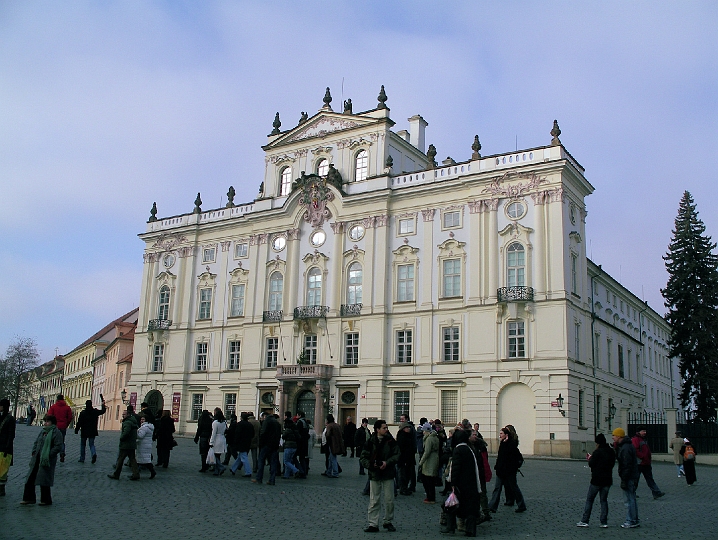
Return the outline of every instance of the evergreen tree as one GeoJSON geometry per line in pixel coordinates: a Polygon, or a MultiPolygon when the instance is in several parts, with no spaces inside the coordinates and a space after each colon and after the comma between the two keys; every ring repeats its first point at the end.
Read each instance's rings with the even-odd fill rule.
{"type": "Polygon", "coordinates": [[[681,200],[672,239],[664,259],[669,276],[666,288],[662,290],[668,312],[666,317],[672,328],[669,344],[671,357],[680,359],[679,367],[683,383],[681,396],[682,406],[695,408],[697,418],[703,421],[715,420],[718,401],[718,290],[718,257],[712,251],[717,247],[705,233],[706,227],[699,218],[692,196],[686,191],[681,200]]]}

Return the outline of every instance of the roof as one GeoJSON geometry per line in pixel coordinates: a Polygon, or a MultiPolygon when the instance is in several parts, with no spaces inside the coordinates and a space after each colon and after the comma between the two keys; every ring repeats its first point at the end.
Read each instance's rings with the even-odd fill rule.
{"type": "Polygon", "coordinates": [[[135,315],[137,315],[139,311],[139,307],[138,307],[112,321],[78,346],[65,355],[69,355],[78,350],[92,343],[97,341],[106,334],[110,332],[117,325],[121,323],[127,323],[126,319],[129,319],[135,315]]]}

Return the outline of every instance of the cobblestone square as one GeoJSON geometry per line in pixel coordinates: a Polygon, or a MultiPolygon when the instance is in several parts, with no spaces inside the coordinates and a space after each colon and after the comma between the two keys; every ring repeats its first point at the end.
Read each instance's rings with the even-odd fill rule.
{"type": "MultiPolygon", "coordinates": [[[[256,485],[238,475],[233,477],[229,472],[220,477],[199,473],[200,461],[197,447],[190,438],[179,438],[168,469],[159,469],[157,477],[150,482],[148,471],[142,471],[140,482],[130,482],[124,472],[119,482],[106,478],[117,453],[119,432],[101,432],[97,439],[98,463],[78,463],[80,438],[68,429],[66,463],[58,463],[53,492],[53,507],[20,506],[30,449],[40,428],[18,425],[15,443],[15,464],[10,470],[6,497],[0,498],[0,540],[59,538],[77,539],[152,538],[157,540],[175,538],[204,539],[213,537],[279,539],[303,538],[328,539],[373,537],[365,532],[368,498],[360,494],[367,477],[358,475],[358,459],[339,458],[344,471],[338,481],[321,477],[325,458],[315,449],[308,480],[276,480],[276,486],[256,485]]],[[[621,530],[624,514],[620,488],[615,484],[609,495],[609,529],[598,529],[598,499],[594,507],[589,529],[578,529],[575,524],[580,520],[591,473],[584,461],[527,459],[519,483],[529,508],[525,514],[514,514],[513,509],[500,506],[492,521],[478,526],[477,537],[550,539],[611,537],[652,538],[716,538],[718,523],[716,499],[718,468],[699,465],[697,483],[689,488],[670,463],[654,463],[654,477],[666,496],[656,501],[642,479],[638,491],[640,529],[621,530]]],[[[398,539],[439,538],[439,505],[424,505],[421,485],[413,496],[398,496],[395,507],[396,533],[380,532],[398,539]]]]}

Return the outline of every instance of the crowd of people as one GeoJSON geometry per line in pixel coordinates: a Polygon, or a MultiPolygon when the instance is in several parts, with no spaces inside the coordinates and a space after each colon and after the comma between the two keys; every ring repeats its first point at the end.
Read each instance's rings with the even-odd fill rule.
{"type": "MultiPolygon", "coordinates": [[[[283,422],[277,414],[263,412],[257,420],[252,412],[231,413],[228,419],[219,407],[211,413],[205,409],[199,416],[194,441],[198,446],[201,464],[200,473],[211,471],[218,477],[228,471],[250,479],[253,484],[265,484],[265,468],[269,468],[266,485],[274,485],[277,477],[300,480],[307,479],[317,440],[324,458],[321,476],[335,480],[343,472],[337,457],[359,457],[358,475],[369,475],[363,493],[369,496],[366,532],[394,531],[394,503],[396,496],[412,496],[420,483],[423,487],[425,505],[440,504],[441,532],[451,534],[459,531],[475,537],[478,524],[492,520],[491,514],[498,512],[502,491],[505,498],[504,506],[515,507],[515,513],[526,512],[527,506],[517,481],[523,461],[517,432],[511,424],[500,429],[498,449],[494,466],[490,466],[487,444],[480,433],[478,424],[465,419],[449,429],[438,419],[431,421],[422,417],[417,427],[406,414],[401,416],[396,437],[391,434],[385,420],[375,420],[371,430],[367,417],[357,426],[350,417],[340,426],[329,413],[320,435],[303,412],[285,412],[283,422]],[[493,478],[494,484],[490,498],[487,486],[493,478]]],[[[645,427],[640,427],[631,439],[621,427],[613,430],[611,447],[603,434],[597,434],[595,451],[587,456],[592,477],[579,527],[588,527],[594,501],[598,496],[600,503],[599,527],[608,527],[608,496],[616,463],[626,510],[625,529],[640,526],[635,492],[642,474],[655,499],[665,496],[653,479],[651,454],[645,427]]],[[[168,468],[172,448],[178,445],[174,438],[175,422],[168,411],[160,411],[158,419],[146,402],[137,414],[131,404],[123,413],[117,456],[110,479],[118,480],[126,459],[131,470],[130,480],[139,480],[141,469],[149,471],[151,480],[157,476],[156,467],[168,468]]],[[[35,486],[40,486],[40,506],[52,505],[51,491],[58,461],[64,462],[66,431],[73,421],[71,409],[59,394],[56,401],[42,420],[42,429],[33,444],[21,505],[36,504],[35,486]]],[[[0,402],[0,496],[4,496],[9,469],[13,459],[16,421],[10,413],[10,401],[3,398],[0,402]]],[[[85,463],[88,442],[92,465],[98,460],[95,446],[98,418],[106,412],[104,400],[99,410],[88,400],[75,423],[74,432],[80,435],[80,463],[85,463]]],[[[695,466],[697,451],[691,441],[677,432],[670,444],[674,454],[678,477],[685,476],[688,486],[696,482],[695,466]]]]}

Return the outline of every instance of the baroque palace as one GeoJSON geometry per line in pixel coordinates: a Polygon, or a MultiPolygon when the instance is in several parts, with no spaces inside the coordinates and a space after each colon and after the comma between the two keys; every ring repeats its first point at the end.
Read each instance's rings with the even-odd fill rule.
{"type": "Polygon", "coordinates": [[[303,112],[297,126],[282,131],[278,112],[265,151],[265,176],[255,201],[235,205],[232,186],[224,209],[203,210],[199,193],[192,213],[158,219],[156,204],[141,239],[146,243],[140,304],[128,390],[134,402],[147,401],[154,409],[170,409],[180,432],[192,432],[201,410],[221,407],[225,412],[302,410],[321,428],[325,415],[383,418],[396,425],[401,414],[438,418],[450,425],[465,417],[477,423],[494,449],[498,429],[509,422],[517,427],[523,453],[577,457],[593,447],[594,434],[627,423],[627,413],[675,406],[679,381],[674,363],[666,355],[670,330],[664,319],[586,257],[585,198],[593,192],[582,167],[561,144],[555,120],[549,145],[483,157],[478,136],[474,139],[469,160],[436,162],[436,147],[425,144],[427,123],[419,114],[408,119],[408,130],[395,131],[383,86],[375,108],[355,114],[348,99],[340,112],[332,110],[329,88],[322,107],[313,117],[303,112]]]}

